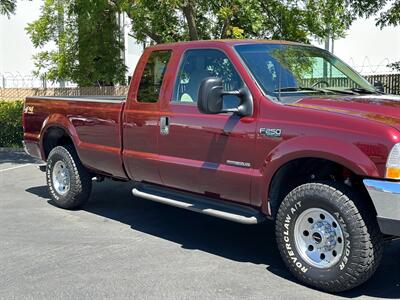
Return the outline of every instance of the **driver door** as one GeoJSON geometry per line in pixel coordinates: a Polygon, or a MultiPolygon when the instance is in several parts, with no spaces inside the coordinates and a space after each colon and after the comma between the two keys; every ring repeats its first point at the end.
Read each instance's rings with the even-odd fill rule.
{"type": "MultiPolygon", "coordinates": [[[[241,118],[234,114],[228,114],[208,115],[200,113],[197,107],[197,96],[201,81],[208,77],[217,77],[222,78],[225,90],[237,90],[243,86],[243,81],[224,52],[216,49],[192,49],[186,51],[180,64],[172,98],[162,105],[161,112],[161,124],[164,124],[164,131],[161,127],[159,142],[159,151],[161,158],[159,166],[161,179],[164,185],[175,188],[203,194],[217,198],[226,199],[250,204],[250,193],[252,168],[253,164],[252,150],[255,144],[256,120],[248,117],[241,118]]],[[[224,108],[236,108],[240,101],[236,96],[224,96],[224,108]]]]}

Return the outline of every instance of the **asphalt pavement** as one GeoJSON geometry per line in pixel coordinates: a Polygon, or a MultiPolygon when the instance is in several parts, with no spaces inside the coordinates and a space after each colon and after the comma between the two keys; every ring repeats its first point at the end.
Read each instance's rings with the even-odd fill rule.
{"type": "Polygon", "coordinates": [[[351,298],[400,299],[400,240],[386,245],[383,261],[375,276],[365,284],[354,290],[336,296],[314,290],[299,284],[284,267],[274,241],[273,224],[268,222],[260,225],[242,225],[136,198],[131,195],[132,184],[109,181],[95,183],[90,201],[82,210],[70,211],[57,208],[51,203],[45,184],[45,175],[35,166],[37,162],[22,153],[0,152],[0,299],[230,299],[334,299],[351,298]]]}

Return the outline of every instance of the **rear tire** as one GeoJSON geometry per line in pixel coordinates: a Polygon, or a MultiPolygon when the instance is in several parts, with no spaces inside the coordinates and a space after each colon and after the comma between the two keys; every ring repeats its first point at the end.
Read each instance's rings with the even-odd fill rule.
{"type": "Polygon", "coordinates": [[[48,189],[52,199],[57,206],[66,209],[76,209],[82,207],[89,199],[92,187],[92,181],[90,175],[81,163],[73,147],[68,145],[66,146],[57,146],[51,151],[48,157],[46,169],[46,176],[48,189]]]}
{"type": "Polygon", "coordinates": [[[346,185],[339,185],[333,182],[327,184],[319,183],[310,183],[301,185],[289,193],[283,201],[279,209],[276,220],[276,235],[278,247],[284,262],[295,277],[305,284],[327,292],[339,292],[351,289],[367,281],[375,272],[380,262],[382,255],[382,235],[379,229],[374,212],[363,197],[356,194],[346,185]]]}

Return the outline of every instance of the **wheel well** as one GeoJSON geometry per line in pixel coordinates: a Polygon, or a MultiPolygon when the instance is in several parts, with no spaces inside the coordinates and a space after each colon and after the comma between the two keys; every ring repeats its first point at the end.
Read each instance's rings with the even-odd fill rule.
{"type": "Polygon", "coordinates": [[[73,142],[69,135],[68,135],[64,129],[57,127],[52,127],[48,129],[47,130],[43,138],[43,148],[46,160],[51,150],[57,146],[61,146],[70,145],[74,146],[73,142]]]}
{"type": "Polygon", "coordinates": [[[366,190],[361,177],[342,165],[329,160],[317,158],[299,158],[291,161],[282,166],[274,175],[270,185],[268,199],[271,211],[272,217],[275,218],[280,205],[283,200],[289,192],[299,185],[311,182],[325,181],[329,180],[343,183],[351,187],[354,187],[363,194],[368,201],[372,204],[369,194],[366,190]]]}

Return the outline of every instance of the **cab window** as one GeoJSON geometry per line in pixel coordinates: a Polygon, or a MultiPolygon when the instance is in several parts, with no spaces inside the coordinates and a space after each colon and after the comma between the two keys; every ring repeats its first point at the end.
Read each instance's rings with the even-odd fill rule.
{"type": "Polygon", "coordinates": [[[142,75],[138,91],[137,100],[138,102],[142,102],[153,103],[158,101],[161,88],[163,80],[167,65],[171,55],[171,51],[169,50],[153,51],[147,61],[147,62],[142,75]]]}
{"type": "MultiPolygon", "coordinates": [[[[174,94],[172,101],[176,103],[192,104],[196,104],[200,85],[203,79],[210,77],[217,77],[222,79],[224,87],[224,90],[231,91],[240,89],[243,86],[243,82],[228,58],[223,52],[215,49],[196,49],[186,51],[182,60],[175,85],[174,94]]],[[[239,106],[239,99],[235,96],[224,96],[224,108],[231,108],[239,106]]]]}

